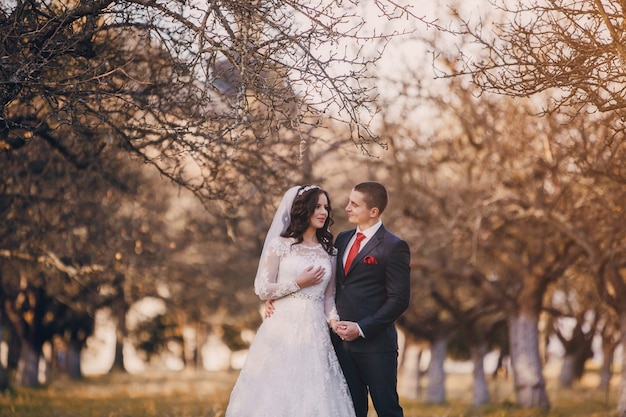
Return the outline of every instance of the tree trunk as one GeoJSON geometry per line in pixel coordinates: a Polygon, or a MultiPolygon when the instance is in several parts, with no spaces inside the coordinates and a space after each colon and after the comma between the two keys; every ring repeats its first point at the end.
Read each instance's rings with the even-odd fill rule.
{"type": "Polygon", "coordinates": [[[82,379],[82,371],[80,358],[83,345],[83,342],[79,340],[70,340],[67,347],[66,354],[66,361],[67,373],[70,378],[76,380],[82,379]]]}
{"type": "Polygon", "coordinates": [[[194,358],[195,360],[195,370],[199,371],[204,369],[203,353],[203,349],[208,339],[207,325],[201,322],[197,324],[196,329],[197,341],[194,358]]]}
{"type": "Polygon", "coordinates": [[[8,379],[7,375],[6,370],[2,364],[0,364],[0,394],[8,390],[9,388],[8,379]]]}
{"type": "Polygon", "coordinates": [[[123,332],[118,329],[116,331],[116,339],[114,359],[112,366],[111,371],[118,372],[126,372],[124,364],[124,355],[123,351],[124,345],[124,340],[125,338],[123,332]]]}
{"type": "Polygon", "coordinates": [[[416,368],[415,375],[416,382],[415,387],[415,398],[420,398],[421,394],[421,380],[422,374],[421,367],[421,363],[423,355],[423,349],[419,347],[417,354],[416,368]]]}
{"type": "Polygon", "coordinates": [[[587,332],[583,331],[582,319],[580,319],[573,330],[571,338],[567,341],[562,336],[561,341],[565,348],[565,353],[559,377],[559,386],[568,388],[572,386],[574,382],[581,379],[583,375],[586,361],[593,356],[592,346],[593,336],[596,332],[595,326],[587,332]]]}
{"type": "MultiPolygon", "coordinates": [[[[0,362],[0,393],[4,392],[9,388],[7,375],[6,370],[3,365],[1,361],[0,362]]],[[[2,312],[0,308],[0,341],[4,340],[3,339],[3,334],[4,328],[2,324],[2,312]]],[[[2,353],[1,344],[0,345],[0,357],[2,357],[2,353]]]]}
{"type": "Polygon", "coordinates": [[[599,374],[600,378],[598,386],[600,388],[608,388],[613,374],[613,364],[616,345],[607,343],[603,340],[602,348],[603,354],[603,358],[601,366],[599,370],[599,374]]]}
{"type": "Polygon", "coordinates": [[[492,379],[497,379],[499,372],[503,374],[505,379],[508,379],[509,373],[508,361],[509,355],[504,353],[502,349],[501,349],[498,355],[497,363],[495,368],[492,374],[492,379]]]}
{"type": "Polygon", "coordinates": [[[111,369],[112,372],[127,372],[124,363],[124,344],[126,336],[126,320],[127,308],[122,308],[117,313],[117,317],[116,338],[114,358],[113,363],[111,369]]]}
{"type": "Polygon", "coordinates": [[[547,396],[544,377],[543,378],[539,349],[538,315],[530,313],[519,313],[509,319],[509,333],[511,346],[510,350],[516,396],[519,407],[527,408],[540,408],[546,410],[551,407],[547,396]]]}
{"type": "MultiPolygon", "coordinates": [[[[622,356],[620,376],[620,380],[618,392],[617,407],[617,417],[626,417],[626,349],[622,349],[622,356]]],[[[622,314],[620,318],[620,333],[622,344],[622,346],[626,346],[626,315],[622,314]]]]}
{"type": "Polygon", "coordinates": [[[182,345],[181,354],[181,358],[183,362],[184,369],[189,371],[196,370],[198,342],[197,344],[198,337],[197,326],[195,325],[187,324],[182,326],[182,334],[181,341],[182,345]]]}
{"type": "Polygon", "coordinates": [[[22,342],[20,357],[18,364],[16,380],[17,385],[24,387],[36,387],[39,383],[38,379],[39,373],[39,365],[42,352],[41,346],[38,347],[24,341],[22,342]]]}
{"type": "Polygon", "coordinates": [[[490,399],[484,367],[484,358],[488,350],[487,343],[479,343],[481,344],[471,346],[471,356],[473,364],[473,405],[478,406],[484,405],[489,403],[490,399]]]}
{"type": "Polygon", "coordinates": [[[427,394],[426,402],[433,404],[442,404],[446,401],[445,382],[445,375],[444,364],[447,354],[447,348],[448,342],[447,338],[439,336],[431,343],[431,357],[430,364],[428,368],[428,380],[427,394]]]}
{"type": "Polygon", "coordinates": [[[559,386],[564,388],[568,388],[572,386],[574,381],[576,378],[576,374],[577,358],[575,353],[569,353],[564,355],[562,365],[559,376],[559,386]]]}
{"type": "Polygon", "coordinates": [[[7,344],[8,345],[7,360],[7,364],[6,368],[9,373],[16,371],[18,367],[22,343],[16,333],[14,332],[9,332],[7,344]]]}
{"type": "Polygon", "coordinates": [[[56,376],[57,375],[67,375],[67,345],[64,340],[60,337],[54,337],[52,345],[52,368],[56,376]]]}

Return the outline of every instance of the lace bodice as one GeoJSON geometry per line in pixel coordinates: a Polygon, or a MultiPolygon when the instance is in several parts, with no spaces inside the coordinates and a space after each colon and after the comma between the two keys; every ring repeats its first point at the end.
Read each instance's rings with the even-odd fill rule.
{"type": "Polygon", "coordinates": [[[327,320],[339,319],[335,307],[334,297],[335,293],[335,257],[328,254],[321,245],[309,246],[302,244],[294,244],[295,239],[279,237],[270,242],[268,249],[260,261],[259,268],[254,284],[255,292],[262,300],[275,299],[289,296],[320,300],[324,302],[324,310],[327,320]],[[326,271],[320,284],[300,289],[295,280],[303,270],[310,266],[322,266],[326,271]]]}

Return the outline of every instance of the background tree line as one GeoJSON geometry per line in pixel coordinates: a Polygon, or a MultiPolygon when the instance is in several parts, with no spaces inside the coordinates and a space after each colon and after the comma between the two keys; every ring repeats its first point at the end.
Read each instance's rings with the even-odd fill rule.
{"type": "MultiPolygon", "coordinates": [[[[490,19],[499,37],[451,8],[449,31],[435,31],[420,40],[434,55],[435,80],[423,58],[409,60],[397,77],[368,71],[370,61],[353,60],[362,68],[321,94],[339,90],[322,120],[313,92],[306,90],[311,74],[323,76],[322,59],[305,66],[300,60],[270,60],[302,36],[320,40],[342,39],[354,33],[312,25],[309,32],[275,37],[275,49],[259,48],[263,26],[279,12],[258,1],[252,7],[230,1],[228,10],[205,10],[204,26],[177,7],[110,1],[66,6],[21,1],[3,7],[4,59],[3,105],[2,206],[5,221],[0,232],[3,334],[11,347],[9,366],[23,385],[36,384],[36,366],[44,343],[56,340],[76,357],[92,332],[95,311],[109,308],[118,325],[116,365],[123,368],[122,345],[127,336],[126,311],[145,296],[163,299],[168,311],[146,334],[163,334],[161,340],[133,335],[146,352],[158,351],[166,337],[184,343],[182,328],[195,328],[195,346],[201,346],[209,331],[219,331],[234,349],[240,347],[239,331],[259,325],[258,304],[249,286],[271,206],[288,182],[319,182],[332,192],[338,230],[347,226],[340,212],[353,181],[371,177],[387,184],[393,201],[383,221],[410,242],[412,254],[413,303],[400,324],[410,343],[426,344],[430,352],[425,400],[437,403],[446,401],[444,360],[449,356],[473,360],[475,404],[491,401],[482,360],[494,348],[510,358],[518,404],[524,407],[550,408],[543,373],[547,343],[559,339],[564,351],[559,384],[570,385],[582,376],[594,336],[602,339],[601,388],[610,383],[614,350],[624,339],[623,125],[620,3],[612,2],[522,3],[519,9],[494,8],[490,19]],[[360,102],[375,81],[399,91],[389,99],[360,102]],[[375,126],[363,123],[361,103],[377,115],[375,126]],[[203,36],[205,29],[223,23],[224,38],[203,36]],[[575,16],[584,11],[589,23],[579,35],[575,16]],[[348,113],[348,124],[336,121],[331,108],[348,113]],[[532,21],[530,25],[496,23],[532,21]],[[608,65],[597,73],[595,62],[608,65]],[[291,71],[304,68],[299,79],[291,71]],[[141,13],[151,7],[154,15],[141,13]]],[[[626,366],[622,366],[618,414],[626,410],[626,366]]],[[[414,13],[408,8],[386,13],[389,18],[414,13]]],[[[185,358],[191,366],[200,364],[198,351],[185,358]]],[[[353,18],[359,13],[335,9],[353,18]]]]}
{"type": "MultiPolygon", "coordinates": [[[[123,369],[123,343],[127,336],[126,314],[134,303],[146,297],[158,297],[168,305],[167,333],[179,341],[182,326],[196,327],[199,341],[211,327],[240,326],[252,309],[244,307],[249,297],[237,295],[238,279],[249,276],[265,227],[264,214],[283,185],[311,180],[308,131],[321,123],[321,114],[350,126],[348,134],[334,142],[370,143],[367,109],[371,104],[366,69],[378,60],[378,53],[365,57],[349,46],[367,42],[383,45],[387,38],[369,35],[357,3],[331,2],[302,6],[297,2],[231,1],[218,4],[201,2],[89,1],[12,1],[0,5],[0,76],[2,172],[2,210],[5,220],[0,237],[3,334],[10,344],[8,370],[16,370],[16,383],[27,386],[37,385],[39,359],[46,342],[67,350],[70,374],[80,376],[78,354],[93,331],[95,312],[108,308],[119,329],[114,369],[123,369]],[[346,75],[330,71],[335,64],[350,65],[346,75]],[[186,202],[187,191],[195,196],[194,204],[186,202]],[[336,44],[345,45],[342,53],[331,47],[336,44]]],[[[389,20],[409,17],[409,8],[376,2],[389,20]]],[[[150,340],[136,341],[148,351],[159,348],[150,340]]],[[[6,372],[1,368],[0,379],[6,387],[6,372]]]]}

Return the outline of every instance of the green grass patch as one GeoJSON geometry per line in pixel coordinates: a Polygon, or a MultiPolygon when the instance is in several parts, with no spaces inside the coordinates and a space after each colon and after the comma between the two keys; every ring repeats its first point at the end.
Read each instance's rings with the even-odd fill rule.
{"type": "MultiPolygon", "coordinates": [[[[86,378],[82,381],[59,380],[38,389],[18,389],[0,396],[0,417],[223,417],[229,394],[237,375],[235,372],[207,372],[183,373],[151,373],[132,375],[120,374],[86,378]]],[[[466,376],[452,376],[446,379],[448,402],[442,405],[429,405],[422,401],[403,398],[402,403],[406,417],[615,417],[617,389],[613,386],[608,393],[583,383],[572,389],[558,389],[548,380],[548,394],[553,407],[548,411],[521,409],[514,404],[511,395],[512,389],[510,380],[498,380],[490,382],[493,404],[481,407],[471,407],[471,387],[466,376]]],[[[373,410],[370,415],[375,416],[373,410]]]]}

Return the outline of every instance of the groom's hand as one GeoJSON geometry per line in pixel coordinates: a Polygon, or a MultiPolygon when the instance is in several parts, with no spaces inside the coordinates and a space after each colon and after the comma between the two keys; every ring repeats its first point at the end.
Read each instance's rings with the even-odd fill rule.
{"type": "Polygon", "coordinates": [[[274,312],[275,311],[275,307],[273,303],[273,300],[267,300],[265,304],[264,318],[266,319],[270,317],[274,312]]]}
{"type": "Polygon", "coordinates": [[[358,327],[355,322],[345,321],[339,321],[336,325],[335,332],[342,340],[351,341],[357,339],[360,335],[358,327]]]}

